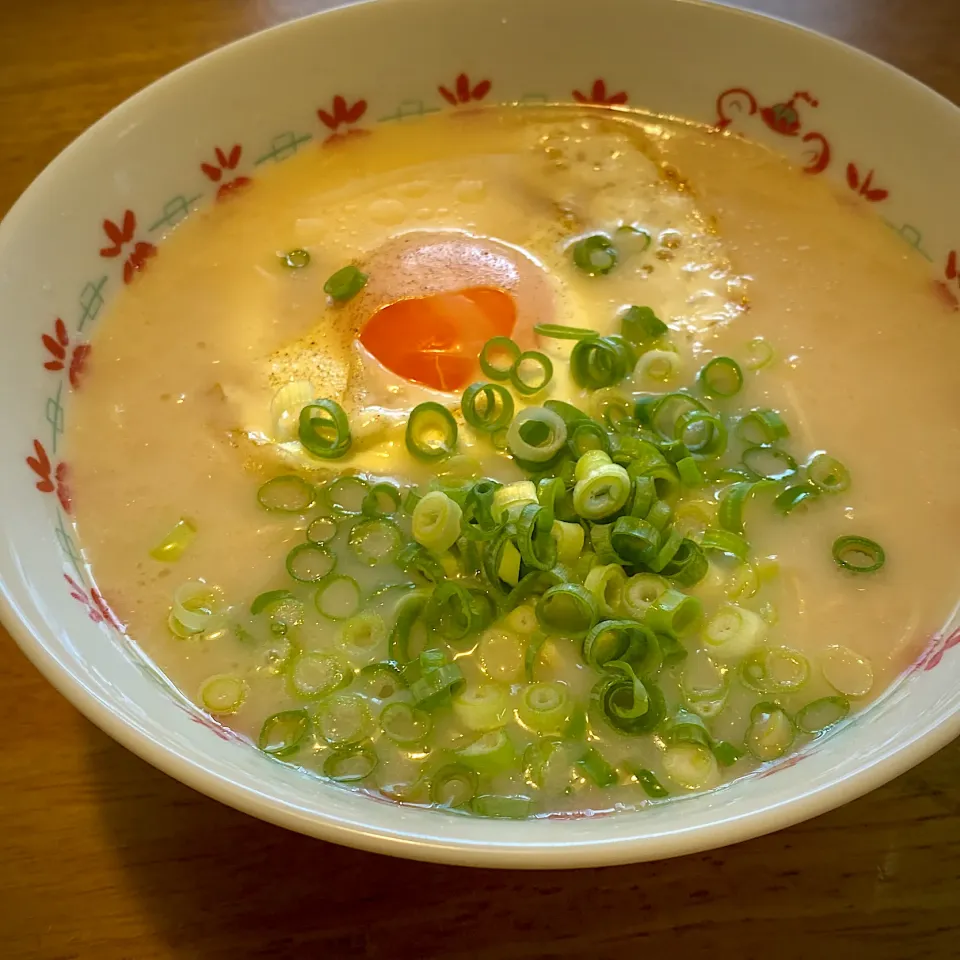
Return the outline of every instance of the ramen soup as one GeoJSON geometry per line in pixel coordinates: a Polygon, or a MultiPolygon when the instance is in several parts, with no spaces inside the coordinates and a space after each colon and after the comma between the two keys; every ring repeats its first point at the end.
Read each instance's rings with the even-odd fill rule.
{"type": "Polygon", "coordinates": [[[394,124],[322,149],[310,148],[179,226],[114,304],[94,336],[88,376],[73,401],[71,458],[78,529],[100,588],[129,633],[187,697],[271,756],[323,779],[406,803],[507,817],[634,808],[750,775],[841,724],[885,688],[947,616],[957,574],[960,385],[954,376],[960,330],[917,257],[872,212],[755,144],[694,126],[637,113],[561,107],[480,111],[394,124]]]}

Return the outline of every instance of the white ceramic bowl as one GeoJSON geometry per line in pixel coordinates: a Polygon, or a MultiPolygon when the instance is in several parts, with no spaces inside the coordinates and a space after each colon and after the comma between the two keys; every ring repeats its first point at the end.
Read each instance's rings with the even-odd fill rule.
{"type": "Polygon", "coordinates": [[[78,556],[70,519],[69,467],[62,459],[63,427],[70,414],[70,393],[99,315],[180,218],[261,167],[355,130],[477,102],[589,99],[634,105],[728,127],[771,144],[810,170],[856,192],[926,258],[945,298],[960,296],[955,247],[960,244],[960,192],[956,188],[960,111],[905,75],[838,43],[782,23],[718,6],[663,0],[395,0],[349,7],[288,24],[227,47],[166,77],[112,112],[59,156],[22,197],[0,226],[0,313],[4,338],[0,364],[4,416],[0,422],[0,565],[4,621],[30,659],[83,713],[131,750],[193,787],[259,817],[325,839],[397,855],[467,864],[519,867],[582,866],[660,858],[722,845],[780,828],[846,802],[908,769],[960,733],[960,647],[956,619],[930,640],[919,660],[886,695],[837,733],[768,770],[719,790],[632,814],[530,822],[483,820],[391,805],[317,781],[268,758],[203,716],[168,686],[130,641],[115,629],[78,556]]]}

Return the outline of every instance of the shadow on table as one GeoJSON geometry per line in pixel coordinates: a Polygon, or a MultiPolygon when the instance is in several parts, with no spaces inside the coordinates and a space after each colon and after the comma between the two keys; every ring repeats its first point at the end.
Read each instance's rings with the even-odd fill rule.
{"type": "Polygon", "coordinates": [[[132,884],[138,890],[173,956],[188,958],[453,958],[495,960],[542,957],[601,958],[666,951],[684,958],[734,955],[747,958],[766,956],[775,943],[777,957],[833,957],[857,949],[868,937],[873,958],[937,956],[922,947],[938,925],[956,925],[957,883],[960,878],[960,788],[956,783],[958,743],[891,785],[847,807],[790,830],[724,850],[659,863],[570,872],[477,870],[422,864],[358,852],[283,831],[209,800],[147,765],[90,726],[90,762],[100,789],[99,808],[132,884]],[[928,855],[933,843],[945,845],[943,858],[928,855]]]}

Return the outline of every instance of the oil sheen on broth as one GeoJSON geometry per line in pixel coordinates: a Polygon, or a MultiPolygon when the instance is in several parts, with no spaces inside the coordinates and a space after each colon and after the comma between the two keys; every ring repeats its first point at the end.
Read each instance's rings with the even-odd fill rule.
{"type": "Polygon", "coordinates": [[[935,296],[924,265],[873,215],[754,143],[642,114],[562,108],[501,109],[386,126],[328,149],[305,149],[232,199],[190,217],[112,307],[95,335],[88,377],[72,402],[70,448],[78,528],[99,586],[130,633],[180,690],[272,755],[332,780],[401,801],[502,816],[631,808],[740,777],[808,742],[881,693],[947,616],[957,572],[951,532],[960,524],[958,387],[950,366],[960,347],[955,318],[935,296]]]}

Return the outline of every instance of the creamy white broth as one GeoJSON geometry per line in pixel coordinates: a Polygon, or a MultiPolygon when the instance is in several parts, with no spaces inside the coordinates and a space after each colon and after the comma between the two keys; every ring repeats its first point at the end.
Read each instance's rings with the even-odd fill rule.
{"type": "MultiPolygon", "coordinates": [[[[426,398],[455,407],[459,399],[389,373],[354,341],[370,313],[393,300],[472,285],[504,288],[515,297],[518,341],[538,322],[566,323],[612,333],[624,304],[649,304],[666,323],[684,369],[670,387],[689,386],[710,356],[730,356],[744,365],[744,390],[714,407],[730,416],[757,406],[779,409],[790,426],[789,450],[799,460],[824,449],[850,468],[851,487],[783,518],[761,495],[744,510],[752,560],[773,557],[769,581],[742,604],[768,616],[767,645],[791,647],[809,659],[812,674],[800,691],[780,697],[787,714],[835,691],[820,673],[823,651],[839,644],[870,660],[874,683],[853,709],[883,690],[947,616],[958,567],[951,535],[960,517],[954,482],[960,463],[951,358],[960,341],[954,315],[934,296],[925,265],[872,213],[752,143],[655,118],[558,109],[491,111],[382,128],[332,149],[308,150],[260,177],[248,191],[185,222],[108,312],[94,338],[88,377],[73,401],[69,441],[78,527],[97,582],[132,636],[190,698],[211,675],[243,676],[248,692],[238,712],[217,717],[256,740],[266,716],[305,704],[289,690],[289,662],[225,628],[208,637],[176,638],[166,626],[173,591],[190,579],[215,584],[237,620],[260,592],[289,585],[283,562],[316,511],[302,518],[266,513],[257,505],[256,490],[269,477],[292,471],[319,482],[342,470],[386,477],[424,492],[439,469],[410,459],[403,442],[407,411],[426,398]],[[320,464],[293,444],[274,444],[270,403],[279,385],[308,378],[315,392],[344,404],[355,443],[344,459],[320,464]],[[622,259],[607,276],[587,277],[573,266],[569,246],[579,236],[623,224],[642,225],[653,242],[621,235],[622,259]],[[473,246],[476,262],[417,271],[390,252],[411,232],[473,246]],[[829,547],[842,534],[860,534],[882,543],[888,560],[876,574],[856,576],[836,569],[829,547]],[[352,261],[370,273],[368,288],[343,307],[329,303],[322,289],[328,275],[352,261]],[[188,517],[198,532],[176,564],[155,562],[148,553],[181,517],[188,517]],[[747,370],[748,342],[757,336],[770,343],[776,359],[758,371],[747,370]],[[307,268],[286,270],[276,256],[296,247],[311,253],[307,268]],[[493,262],[502,253],[515,267],[510,277],[493,262]]],[[[629,770],[651,769],[673,795],[685,791],[663,768],[663,737],[626,737],[591,723],[587,739],[619,773],[618,783],[601,788],[561,756],[558,782],[533,790],[519,765],[484,780],[484,793],[531,796],[534,812],[637,806],[647,800],[629,770]]],[[[470,738],[453,713],[440,711],[432,735],[433,758],[376,737],[379,768],[360,785],[410,802],[430,802],[427,783],[444,748],[470,738]]],[[[536,680],[560,680],[585,698],[597,677],[582,661],[576,640],[548,637],[536,660],[536,680]]],[[[518,402],[518,409],[554,396],[594,413],[598,398],[569,379],[570,342],[542,340],[556,371],[547,392],[518,402]]],[[[735,682],[723,712],[707,721],[713,738],[741,745],[757,695],[735,682]]],[[[460,422],[459,451],[477,458],[479,474],[510,482],[523,473],[460,422]]],[[[341,543],[337,571],[355,576],[365,589],[410,579],[392,563],[364,569],[341,543]]],[[[726,600],[735,566],[721,561],[689,592],[702,597],[708,617],[726,600]]],[[[337,629],[309,606],[299,642],[302,649],[335,651],[337,629]]],[[[331,748],[316,737],[289,761],[320,771],[331,748]]],[[[470,686],[485,676],[480,653],[461,645],[453,650],[470,686]]],[[[664,668],[658,681],[670,705],[681,702],[681,666],[664,668]]],[[[505,663],[493,671],[516,697],[526,676],[505,663]]],[[[512,719],[507,727],[518,753],[537,738],[512,719]]],[[[758,762],[748,754],[704,786],[747,772],[758,762]]],[[[368,603],[390,625],[397,594],[368,603]]],[[[625,395],[665,388],[653,382],[626,382],[625,395]]],[[[702,656],[695,634],[683,641],[692,658],[702,656]]],[[[369,656],[386,658],[385,640],[369,656]]],[[[685,499],[710,499],[710,487],[685,499]]]]}

